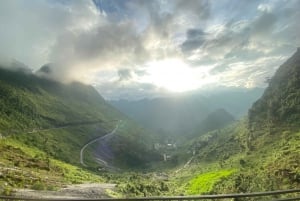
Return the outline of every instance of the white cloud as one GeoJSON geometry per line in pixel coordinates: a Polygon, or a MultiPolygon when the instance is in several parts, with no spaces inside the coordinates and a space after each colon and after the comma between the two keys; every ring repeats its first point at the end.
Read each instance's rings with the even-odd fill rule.
{"type": "Polygon", "coordinates": [[[267,12],[271,12],[273,9],[272,5],[264,3],[260,4],[259,4],[257,8],[259,11],[267,12]]]}
{"type": "Polygon", "coordinates": [[[91,1],[71,1],[66,4],[62,4],[44,0],[36,1],[17,0],[15,1],[1,1],[0,11],[1,15],[0,22],[0,44],[1,42],[0,54],[4,57],[14,58],[23,62],[34,68],[37,68],[45,63],[49,60],[48,55],[52,52],[52,47],[58,36],[65,32],[67,30],[73,31],[87,29],[91,26],[99,21],[98,14],[96,9],[91,1]]]}
{"type": "MultiPolygon", "coordinates": [[[[19,0],[9,1],[0,1],[0,61],[14,58],[26,64],[32,68],[37,69],[44,64],[50,62],[56,63],[56,71],[55,76],[59,79],[76,79],[97,85],[97,87],[120,95],[126,86],[133,95],[134,89],[149,95],[148,90],[155,95],[163,91],[146,83],[136,82],[150,70],[145,68],[146,64],[175,59],[185,63],[197,79],[204,79],[208,82],[212,81],[248,87],[262,84],[265,76],[272,74],[277,66],[300,45],[300,26],[297,20],[300,16],[300,1],[281,1],[273,0],[262,3],[257,1],[242,1],[234,2],[225,0],[219,1],[194,0],[154,1],[143,0],[119,1],[100,1],[104,4],[111,4],[99,9],[92,0],[62,1],[54,1],[42,0],[36,1],[19,0]],[[117,81],[122,79],[122,85],[117,81]]],[[[166,71],[171,71],[172,67],[168,66],[166,71]]],[[[180,83],[183,78],[178,77],[180,83]]]]}

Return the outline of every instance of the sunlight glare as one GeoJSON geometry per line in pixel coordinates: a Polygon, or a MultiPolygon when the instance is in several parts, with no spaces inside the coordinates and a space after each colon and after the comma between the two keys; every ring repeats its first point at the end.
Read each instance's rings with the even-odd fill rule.
{"type": "Polygon", "coordinates": [[[141,81],[149,82],[155,85],[166,89],[172,92],[181,92],[193,90],[198,88],[201,84],[201,80],[197,79],[197,75],[192,68],[190,68],[182,61],[178,59],[170,59],[166,60],[148,63],[147,68],[147,76],[143,77],[141,81]]]}

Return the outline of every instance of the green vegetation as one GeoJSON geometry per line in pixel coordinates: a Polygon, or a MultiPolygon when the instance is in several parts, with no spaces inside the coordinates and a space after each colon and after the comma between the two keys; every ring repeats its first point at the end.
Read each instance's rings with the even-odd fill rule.
{"type": "Polygon", "coordinates": [[[213,189],[214,186],[223,179],[224,179],[230,175],[235,171],[231,170],[219,170],[221,171],[210,172],[204,173],[199,175],[194,178],[189,182],[190,184],[187,191],[189,195],[190,194],[196,194],[211,193],[213,189]]]}
{"type": "Polygon", "coordinates": [[[121,119],[122,124],[109,145],[114,157],[112,163],[125,169],[129,168],[136,169],[143,167],[154,160],[157,154],[152,149],[153,134],[144,130],[108,104],[104,100],[93,87],[78,83],[64,84],[41,78],[29,73],[11,71],[0,68],[0,148],[1,152],[0,163],[0,191],[4,194],[11,194],[13,188],[55,189],[69,183],[98,182],[103,180],[96,175],[99,165],[95,162],[94,157],[96,143],[85,151],[84,161],[88,166],[85,171],[80,164],[80,148],[93,139],[100,137],[113,130],[121,119]],[[87,169],[94,172],[87,172],[87,169]]]}
{"type": "Polygon", "coordinates": [[[272,78],[269,83],[269,87],[265,91],[262,97],[258,101],[254,103],[252,108],[249,111],[249,130],[257,132],[254,134],[262,134],[258,132],[262,128],[265,133],[272,133],[274,127],[280,128],[279,127],[291,129],[299,126],[300,114],[299,100],[300,96],[299,78],[300,76],[300,52],[299,47],[297,52],[283,64],[280,67],[272,78]]]}
{"type": "Polygon", "coordinates": [[[117,185],[117,190],[121,195],[125,195],[128,197],[134,197],[138,196],[142,197],[145,196],[149,196],[166,195],[170,191],[169,186],[169,182],[164,179],[160,178],[160,176],[154,173],[143,174],[139,173],[128,172],[126,173],[110,175],[110,182],[116,183],[117,185]]]}
{"type": "MultiPolygon", "coordinates": [[[[82,146],[89,141],[110,132],[116,125],[118,120],[122,120],[124,126],[112,140],[111,147],[115,155],[114,163],[119,164],[126,168],[138,168],[143,166],[156,155],[150,148],[152,144],[154,135],[142,129],[129,119],[111,106],[103,99],[93,87],[79,83],[63,84],[38,77],[32,74],[26,74],[22,72],[16,72],[0,69],[0,132],[2,136],[10,136],[30,147],[36,147],[43,151],[52,157],[75,165],[79,165],[79,153],[82,146]],[[122,142],[122,146],[116,146],[115,141],[122,142]],[[127,156],[123,156],[125,150],[127,156]],[[150,158],[144,157],[145,156],[150,156],[150,158]]],[[[97,165],[93,164],[92,154],[86,154],[91,156],[88,160],[93,167],[97,165]]]]}

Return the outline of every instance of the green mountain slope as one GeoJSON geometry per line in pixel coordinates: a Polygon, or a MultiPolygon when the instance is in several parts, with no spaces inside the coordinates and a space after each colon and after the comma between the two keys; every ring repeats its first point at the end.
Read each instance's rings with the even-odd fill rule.
{"type": "Polygon", "coordinates": [[[31,188],[37,190],[56,190],[67,184],[73,184],[85,182],[104,182],[105,178],[67,163],[54,159],[46,153],[34,147],[29,147],[14,139],[8,138],[0,139],[0,152],[1,156],[0,161],[0,194],[11,195],[15,188],[31,188]]]}
{"type": "MultiPolygon", "coordinates": [[[[139,127],[128,118],[108,104],[97,92],[93,87],[79,83],[63,84],[46,79],[40,78],[30,73],[25,73],[21,71],[11,71],[0,69],[0,130],[1,136],[12,138],[30,147],[35,147],[45,152],[51,157],[77,165],[79,165],[79,153],[82,146],[86,143],[111,131],[121,119],[122,123],[115,136],[111,139],[109,148],[113,151],[113,159],[112,163],[116,165],[122,165],[123,168],[133,167],[137,168],[144,165],[157,154],[150,151],[154,140],[153,135],[139,127]],[[123,147],[117,147],[120,140],[122,143],[123,147]],[[133,160],[137,161],[134,165],[129,161],[133,160]],[[123,155],[126,153],[129,160],[123,155]]],[[[93,150],[89,149],[86,159],[90,166],[97,166],[93,159],[93,150]]],[[[93,147],[97,149],[97,144],[93,147]]]]}
{"type": "Polygon", "coordinates": [[[299,125],[300,115],[300,104],[299,106],[300,98],[300,48],[298,48],[297,52],[289,59],[283,64],[280,67],[272,78],[269,83],[269,87],[265,91],[262,97],[258,101],[254,103],[253,107],[249,111],[249,125],[252,130],[258,130],[267,125],[269,128],[274,127],[286,126],[290,127],[299,125]]]}

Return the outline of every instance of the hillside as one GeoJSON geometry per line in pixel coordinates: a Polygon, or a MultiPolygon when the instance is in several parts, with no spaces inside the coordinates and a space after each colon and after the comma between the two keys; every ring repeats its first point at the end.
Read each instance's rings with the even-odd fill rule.
{"type": "Polygon", "coordinates": [[[278,68],[276,73],[270,82],[262,97],[255,103],[249,111],[248,117],[240,121],[225,128],[209,132],[200,136],[196,137],[185,145],[185,152],[181,150],[178,154],[178,158],[191,158],[192,163],[187,167],[183,168],[177,176],[176,180],[180,186],[181,191],[189,194],[206,193],[223,193],[263,191],[281,189],[300,188],[300,154],[299,150],[300,138],[299,113],[300,101],[299,84],[300,78],[299,74],[300,68],[300,53],[299,48],[294,55],[278,68]]]}
{"type": "MultiPolygon", "coordinates": [[[[154,135],[142,129],[124,115],[108,104],[98,93],[93,87],[79,83],[62,84],[57,82],[39,77],[31,73],[20,71],[11,71],[0,68],[0,133],[2,138],[14,140],[26,146],[36,148],[46,153],[49,157],[64,161],[75,165],[80,166],[79,157],[79,153],[82,146],[91,140],[104,135],[114,129],[118,123],[123,122],[110,142],[109,148],[113,151],[113,159],[110,163],[123,168],[138,168],[145,165],[158,156],[150,150],[155,139],[154,135]],[[135,160],[134,164],[130,161],[135,160]]],[[[99,166],[93,159],[93,155],[97,148],[97,143],[87,150],[86,159],[91,168],[99,166]]]]}
{"type": "Polygon", "coordinates": [[[300,48],[298,48],[296,53],[283,64],[279,68],[276,73],[269,82],[269,87],[265,91],[263,95],[259,100],[254,103],[252,108],[249,111],[249,123],[250,129],[254,130],[258,130],[262,128],[262,126],[268,125],[269,128],[274,127],[281,127],[286,126],[290,127],[299,125],[300,115],[300,104],[299,106],[300,98],[300,48]]]}

